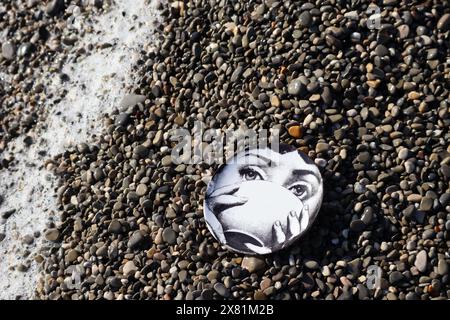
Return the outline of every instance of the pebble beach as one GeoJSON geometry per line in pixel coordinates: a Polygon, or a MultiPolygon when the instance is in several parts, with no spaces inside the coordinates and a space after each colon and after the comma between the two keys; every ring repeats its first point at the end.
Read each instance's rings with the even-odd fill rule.
{"type": "Polygon", "coordinates": [[[450,300],[449,272],[450,254],[450,2],[434,0],[326,1],[225,0],[167,1],[127,0],[10,0],[0,4],[0,299],[89,300],[313,300],[450,300]],[[301,150],[319,166],[325,191],[320,211],[310,230],[291,246],[274,254],[253,256],[234,253],[223,246],[208,232],[203,213],[206,188],[219,164],[211,163],[174,163],[171,155],[174,145],[168,132],[178,128],[192,129],[196,120],[221,131],[242,126],[254,129],[280,130],[280,141],[301,150]]]}

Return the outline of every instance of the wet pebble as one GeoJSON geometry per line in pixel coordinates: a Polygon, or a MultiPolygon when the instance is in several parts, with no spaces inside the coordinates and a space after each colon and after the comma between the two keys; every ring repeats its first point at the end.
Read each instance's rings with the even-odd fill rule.
{"type": "Polygon", "coordinates": [[[60,234],[59,230],[54,228],[47,230],[44,235],[47,240],[50,241],[54,242],[58,241],[60,234]]]}
{"type": "Polygon", "coordinates": [[[125,96],[124,96],[119,104],[121,108],[124,108],[131,107],[139,103],[145,102],[146,96],[143,95],[129,94],[125,96]]]}

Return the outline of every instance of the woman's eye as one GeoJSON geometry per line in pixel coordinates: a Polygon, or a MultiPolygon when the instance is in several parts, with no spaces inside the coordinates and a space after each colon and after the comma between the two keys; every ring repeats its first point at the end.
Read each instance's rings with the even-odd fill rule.
{"type": "Polygon", "coordinates": [[[257,172],[255,170],[248,168],[243,168],[245,169],[241,169],[240,172],[241,176],[246,180],[262,180],[262,176],[257,172]]]}
{"type": "Polygon", "coordinates": [[[290,189],[293,193],[295,195],[300,198],[303,198],[307,196],[308,189],[307,186],[303,185],[296,185],[290,188],[290,189]]]}

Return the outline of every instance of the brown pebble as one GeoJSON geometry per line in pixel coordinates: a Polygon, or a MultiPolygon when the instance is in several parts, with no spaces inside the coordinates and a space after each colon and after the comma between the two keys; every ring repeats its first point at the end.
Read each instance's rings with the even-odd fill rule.
{"type": "Polygon", "coordinates": [[[59,237],[60,234],[58,230],[54,228],[50,229],[45,232],[45,238],[49,241],[55,242],[56,241],[60,238],[59,237]]]}
{"type": "Polygon", "coordinates": [[[255,290],[254,297],[253,295],[254,300],[266,300],[267,298],[266,296],[262,291],[258,290],[256,292],[255,290]]]}
{"type": "Polygon", "coordinates": [[[278,97],[279,96],[273,95],[270,100],[271,106],[275,107],[279,107],[280,105],[280,101],[278,97]]]}
{"type": "Polygon", "coordinates": [[[421,95],[421,94],[415,91],[412,91],[408,93],[408,100],[417,100],[421,95]]]}
{"type": "Polygon", "coordinates": [[[249,257],[247,256],[243,258],[242,263],[242,267],[246,269],[251,273],[257,272],[265,268],[266,265],[264,259],[257,257],[249,257]]]}

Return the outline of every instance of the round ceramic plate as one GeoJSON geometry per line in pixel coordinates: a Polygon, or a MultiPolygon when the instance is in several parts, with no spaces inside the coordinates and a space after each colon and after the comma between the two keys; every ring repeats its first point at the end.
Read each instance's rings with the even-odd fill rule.
{"type": "Polygon", "coordinates": [[[219,168],[208,185],[204,208],[204,215],[209,229],[215,238],[230,249],[244,254],[267,254],[289,246],[303,234],[312,224],[320,208],[323,194],[322,178],[319,170],[316,166],[307,156],[290,146],[281,145],[278,152],[268,148],[260,149],[253,149],[242,151],[224,165],[219,168]]]}

